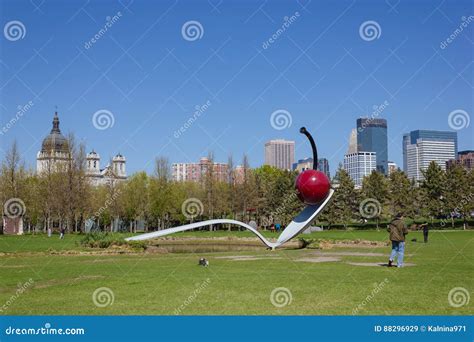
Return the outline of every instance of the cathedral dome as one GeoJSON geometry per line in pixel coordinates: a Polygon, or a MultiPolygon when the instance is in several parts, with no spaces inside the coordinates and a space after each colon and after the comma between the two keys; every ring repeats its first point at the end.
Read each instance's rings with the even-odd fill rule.
{"type": "Polygon", "coordinates": [[[62,135],[59,126],[59,119],[56,111],[53,121],[53,126],[51,131],[49,135],[45,137],[42,143],[41,152],[56,152],[69,153],[69,147],[67,139],[62,135]]]}

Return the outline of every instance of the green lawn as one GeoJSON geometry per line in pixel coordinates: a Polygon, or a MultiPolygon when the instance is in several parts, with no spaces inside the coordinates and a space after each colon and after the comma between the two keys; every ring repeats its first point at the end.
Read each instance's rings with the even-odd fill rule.
{"type": "MultiPolygon", "coordinates": [[[[468,315],[474,313],[474,297],[467,304],[457,308],[448,304],[448,292],[455,287],[463,287],[473,296],[474,284],[474,231],[432,231],[428,245],[421,243],[422,233],[410,233],[409,240],[416,237],[418,242],[407,242],[405,262],[416,265],[400,269],[375,266],[352,265],[347,263],[383,263],[388,259],[389,247],[337,247],[322,250],[314,249],[269,251],[265,250],[199,254],[191,253],[162,254],[140,253],[104,255],[92,254],[91,250],[77,246],[81,236],[69,235],[62,241],[55,234],[51,239],[43,235],[0,236],[0,315],[38,314],[86,314],[110,315],[143,314],[175,314],[177,309],[183,315],[204,314],[328,315],[338,314],[351,315],[357,307],[359,314],[385,314],[389,315],[426,314],[468,315]],[[103,308],[96,306],[92,299],[94,290],[107,286],[113,293],[114,303],[103,308]],[[292,299],[288,306],[275,307],[269,299],[273,290],[281,287],[288,289],[292,299]],[[336,257],[337,261],[316,263],[295,261],[302,258],[313,259],[319,257],[336,257]],[[210,260],[210,268],[197,267],[197,261],[202,255],[210,260]],[[23,293],[17,293],[17,287],[30,279],[34,280],[23,293]],[[238,256],[255,257],[249,260],[237,260],[238,256]],[[372,255],[359,255],[365,253],[376,253],[372,255]]],[[[387,233],[383,231],[330,231],[301,236],[308,238],[386,241],[387,233]]],[[[177,236],[198,237],[228,236],[251,237],[250,232],[188,232],[177,236]]],[[[273,233],[266,232],[267,237],[276,237],[273,233]]]]}

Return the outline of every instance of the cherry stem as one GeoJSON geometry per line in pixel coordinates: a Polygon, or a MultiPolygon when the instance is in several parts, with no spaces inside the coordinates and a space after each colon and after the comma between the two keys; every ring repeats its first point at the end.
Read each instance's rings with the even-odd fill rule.
{"type": "Polygon", "coordinates": [[[301,127],[300,129],[300,133],[304,134],[308,139],[310,142],[312,150],[313,156],[313,170],[317,170],[318,166],[318,158],[316,145],[313,138],[309,132],[307,131],[305,127],[301,127]]]}

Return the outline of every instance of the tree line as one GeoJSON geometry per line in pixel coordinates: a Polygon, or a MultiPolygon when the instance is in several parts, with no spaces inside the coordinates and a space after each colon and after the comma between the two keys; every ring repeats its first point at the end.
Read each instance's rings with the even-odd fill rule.
{"type": "MultiPolygon", "coordinates": [[[[251,170],[246,155],[242,159],[243,171],[237,180],[232,157],[228,160],[229,170],[224,181],[218,180],[212,167],[207,168],[200,182],[172,182],[169,161],[163,157],[156,157],[153,175],[138,171],[125,181],[112,180],[103,185],[93,186],[86,173],[86,156],[84,146],[75,142],[72,135],[68,140],[70,160],[40,174],[27,169],[16,144],[12,144],[1,163],[0,176],[0,198],[4,214],[8,217],[8,205],[14,202],[22,207],[13,214],[21,215],[27,231],[45,231],[49,229],[63,228],[71,232],[84,232],[91,223],[96,230],[111,231],[115,222],[120,222],[122,230],[133,232],[142,224],[146,230],[164,229],[179,224],[208,219],[227,218],[248,222],[254,220],[260,228],[268,228],[278,222],[284,226],[305,207],[298,199],[293,187],[297,172],[282,170],[266,165],[251,170]]],[[[441,226],[454,226],[455,222],[461,222],[466,228],[472,219],[471,214],[474,210],[474,173],[456,164],[444,171],[434,161],[423,174],[425,179],[418,184],[398,169],[387,177],[376,171],[365,178],[361,189],[357,189],[346,171],[339,167],[331,183],[336,190],[331,202],[314,223],[327,228],[338,228],[378,226],[400,213],[413,220],[428,220],[441,226]]],[[[229,225],[209,228],[232,229],[229,225]]],[[[208,157],[212,163],[214,158],[211,152],[208,157]]]]}

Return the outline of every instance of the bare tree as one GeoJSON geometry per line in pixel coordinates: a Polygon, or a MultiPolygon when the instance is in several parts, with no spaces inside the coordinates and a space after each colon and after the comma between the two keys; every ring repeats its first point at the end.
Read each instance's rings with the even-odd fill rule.
{"type": "Polygon", "coordinates": [[[155,174],[158,180],[168,182],[171,178],[170,166],[168,158],[162,156],[155,158],[155,174]]]}
{"type": "Polygon", "coordinates": [[[25,177],[25,171],[24,164],[21,163],[21,157],[18,148],[17,142],[15,140],[9,149],[6,153],[5,160],[2,164],[2,174],[3,178],[2,187],[4,192],[6,196],[13,197],[19,197],[20,188],[21,184],[21,180],[25,177]]]}

